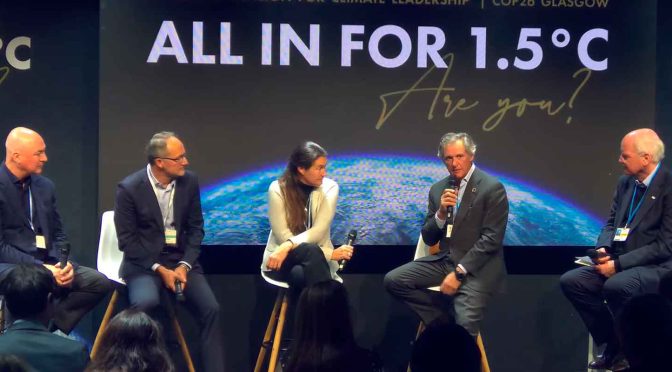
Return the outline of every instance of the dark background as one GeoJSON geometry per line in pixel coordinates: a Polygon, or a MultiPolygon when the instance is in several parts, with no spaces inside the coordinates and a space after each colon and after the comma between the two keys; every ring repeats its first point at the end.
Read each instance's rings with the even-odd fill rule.
{"type": "MultiPolygon", "coordinates": [[[[2,1],[0,5],[0,38],[5,46],[11,38],[24,35],[32,38],[32,68],[27,71],[12,70],[0,87],[0,132],[5,134],[16,125],[26,125],[40,132],[47,142],[49,159],[45,174],[56,182],[58,201],[77,261],[94,267],[100,219],[98,211],[98,156],[106,156],[112,163],[126,152],[137,152],[136,148],[121,147],[115,152],[100,154],[98,142],[99,120],[99,4],[95,1],[63,1],[55,4],[32,1],[2,1]]],[[[488,310],[482,332],[492,368],[497,371],[585,371],[587,334],[577,316],[562,296],[557,285],[558,274],[571,267],[572,248],[555,247],[505,248],[509,273],[507,294],[499,296],[488,310]]],[[[275,293],[257,274],[263,247],[205,247],[202,261],[207,262],[208,278],[223,309],[222,326],[226,341],[227,371],[251,371],[275,293]]],[[[414,246],[395,247],[360,247],[357,259],[344,275],[356,320],[356,335],[361,344],[378,350],[392,371],[404,370],[418,319],[406,308],[389,297],[382,288],[382,277],[386,271],[411,258],[414,246]]],[[[655,127],[667,144],[672,143],[672,44],[670,38],[672,34],[672,3],[657,2],[656,29],[655,87],[655,127]]],[[[101,314],[97,313],[82,322],[77,330],[86,337],[95,335],[101,314]]],[[[194,356],[199,348],[191,317],[183,317],[194,356]]],[[[614,149],[621,134],[615,134],[608,146],[614,149]]],[[[0,52],[0,67],[7,65],[2,48],[0,52]]],[[[629,108],[608,106],[610,110],[625,112],[629,108]]],[[[599,191],[610,196],[613,184],[608,189],[599,191]]],[[[585,161],[585,167],[595,166],[589,161],[585,161]]],[[[604,122],[606,132],[612,126],[604,122]]],[[[643,127],[651,123],[635,123],[643,127]]]]}

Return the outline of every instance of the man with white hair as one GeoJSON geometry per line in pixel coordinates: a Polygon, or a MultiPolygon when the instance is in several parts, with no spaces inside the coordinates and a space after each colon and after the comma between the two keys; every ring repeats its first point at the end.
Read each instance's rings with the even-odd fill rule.
{"type": "Polygon", "coordinates": [[[418,259],[394,269],[385,276],[384,285],[390,294],[410,306],[426,325],[453,312],[456,323],[462,326],[476,339],[489,300],[501,289],[506,274],[503,253],[503,241],[508,218],[509,205],[505,188],[498,180],[477,167],[474,162],[476,145],[468,133],[447,133],[439,141],[438,156],[445,165],[449,175],[430,187],[428,198],[428,211],[421,230],[423,242],[429,246],[439,245],[438,252],[418,259]],[[444,297],[438,297],[426,288],[439,285],[444,297]],[[443,305],[450,302],[452,307],[443,305]]]}
{"type": "Polygon", "coordinates": [[[664,158],[664,144],[653,130],[645,128],[629,132],[621,142],[621,153],[618,161],[623,166],[624,174],[619,180],[608,219],[597,240],[594,266],[577,268],[564,274],[560,280],[563,291],[580,315],[596,343],[606,345],[605,352],[589,364],[590,369],[603,369],[622,370],[628,366],[619,356],[620,350],[614,330],[614,320],[625,302],[636,295],[656,292],[661,276],[672,270],[672,174],[659,163],[664,158]]]}
{"type": "Polygon", "coordinates": [[[51,330],[59,330],[67,334],[73,329],[80,319],[102,299],[112,288],[108,279],[98,271],[68,262],[63,268],[58,261],[60,254],[57,244],[68,241],[56,206],[55,189],[52,181],[40,175],[47,160],[45,140],[36,132],[25,127],[17,127],[10,132],[6,141],[6,160],[0,167],[0,283],[16,264],[28,264],[43,265],[52,273],[57,285],[56,297],[60,300],[56,306],[51,330]]]}

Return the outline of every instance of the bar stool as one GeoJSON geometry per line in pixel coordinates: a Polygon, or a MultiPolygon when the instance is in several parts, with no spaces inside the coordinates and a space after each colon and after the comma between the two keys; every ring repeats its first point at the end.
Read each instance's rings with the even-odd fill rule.
{"type": "MultiPolygon", "coordinates": [[[[126,285],[123,279],[119,277],[119,270],[123,257],[123,253],[118,248],[118,244],[113,211],[107,211],[103,213],[101,227],[101,233],[99,242],[97,264],[98,271],[105,275],[117,285],[124,286],[126,285]]],[[[189,372],[196,372],[181,328],[178,321],[174,309],[169,303],[167,307],[173,330],[179,344],[189,372]]],[[[104,330],[106,329],[115,309],[119,294],[118,286],[113,293],[106,310],[95,339],[90,356],[93,361],[99,349],[101,336],[104,330]]]]}
{"type": "MultiPolygon", "coordinates": [[[[431,247],[425,244],[422,238],[422,235],[420,235],[416,248],[414,259],[415,260],[419,258],[424,257],[430,254],[435,254],[439,251],[438,243],[431,247]]],[[[481,372],[490,372],[489,364],[480,332],[479,333],[476,340],[481,356],[481,372]]],[[[416,340],[425,329],[425,324],[421,321],[420,321],[416,335],[416,340]]],[[[426,288],[431,291],[440,292],[440,286],[435,286],[431,287],[426,288]]],[[[407,372],[411,372],[410,363],[407,369],[407,372]]]]}
{"type": "MultiPolygon", "coordinates": [[[[261,276],[266,282],[279,288],[271,315],[265,332],[263,341],[260,348],[254,370],[254,372],[260,372],[266,357],[267,349],[271,346],[271,354],[268,363],[268,372],[274,372],[276,368],[281,344],[282,336],[286,319],[286,315],[288,304],[288,294],[289,284],[286,282],[275,280],[267,276],[263,270],[261,270],[261,276]]],[[[342,283],[343,279],[337,276],[336,280],[342,283]]]]}
{"type": "Polygon", "coordinates": [[[268,362],[268,371],[271,372],[275,371],[281,342],[282,335],[286,318],[286,313],[288,305],[288,296],[287,292],[289,287],[288,283],[272,279],[266,275],[262,269],[261,276],[265,281],[279,288],[273,308],[269,320],[259,352],[257,360],[255,365],[254,372],[260,372],[264,362],[268,348],[272,346],[270,358],[268,362]]]}

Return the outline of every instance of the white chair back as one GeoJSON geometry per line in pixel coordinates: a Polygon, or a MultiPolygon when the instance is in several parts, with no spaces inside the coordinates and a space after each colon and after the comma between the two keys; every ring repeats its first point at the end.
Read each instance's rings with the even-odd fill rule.
{"type": "Polygon", "coordinates": [[[430,251],[430,246],[429,246],[424,242],[421,234],[420,234],[416,248],[415,254],[414,256],[414,260],[427,256],[430,254],[429,249],[430,251]]]}
{"type": "Polygon", "coordinates": [[[121,284],[125,284],[124,280],[119,277],[119,269],[123,259],[123,252],[119,250],[117,236],[114,221],[114,211],[107,211],[102,214],[101,230],[98,250],[97,267],[98,271],[105,275],[111,280],[121,284]]]}
{"type": "MultiPolygon", "coordinates": [[[[414,259],[415,260],[429,255],[430,253],[430,246],[427,245],[424,241],[421,234],[420,234],[416,248],[414,259]]],[[[433,287],[428,287],[429,290],[434,291],[440,291],[440,286],[431,286],[433,287]]]]}

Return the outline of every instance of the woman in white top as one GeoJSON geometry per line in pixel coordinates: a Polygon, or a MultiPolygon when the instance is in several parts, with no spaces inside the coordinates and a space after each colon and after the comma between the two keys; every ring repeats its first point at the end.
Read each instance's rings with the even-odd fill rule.
{"type": "Polygon", "coordinates": [[[262,267],[268,276],[274,279],[288,282],[295,291],[318,282],[337,278],[338,261],[351,259],[354,248],[345,244],[335,250],[330,238],[330,227],[335,213],[338,196],[338,184],[326,176],[327,152],[316,143],[308,141],[301,144],[292,152],[285,171],[281,177],[270,185],[268,194],[271,231],[263,258],[262,267]]]}

